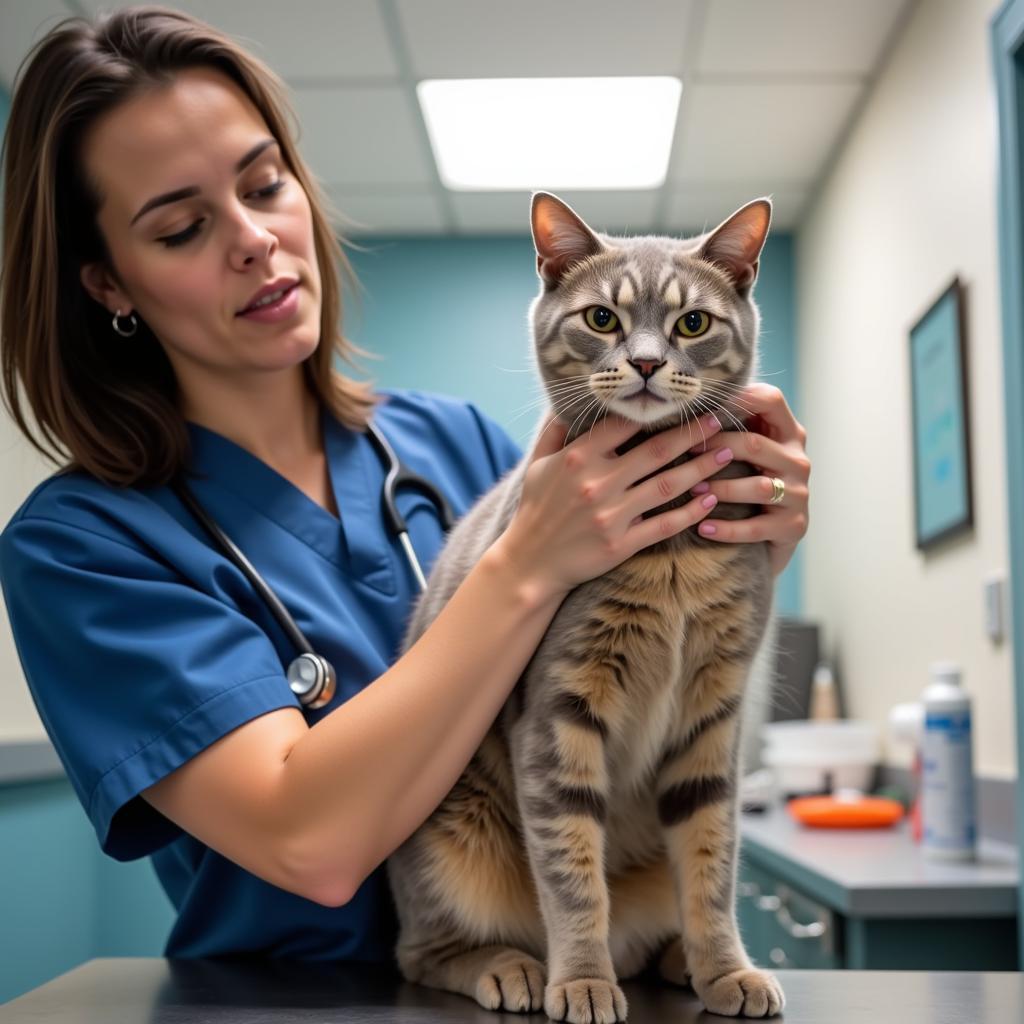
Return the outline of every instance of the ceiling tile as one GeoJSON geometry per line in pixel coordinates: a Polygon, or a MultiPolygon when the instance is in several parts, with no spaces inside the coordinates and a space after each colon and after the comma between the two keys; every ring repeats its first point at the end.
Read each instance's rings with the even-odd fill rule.
{"type": "Polygon", "coordinates": [[[668,175],[670,184],[691,184],[696,182],[751,181],[753,168],[764,180],[804,185],[817,178],[840,133],[847,127],[853,109],[865,86],[860,84],[823,82],[813,86],[764,82],[745,84],[694,84],[690,89],[680,132],[678,126],[668,175]]]}
{"type": "Polygon", "coordinates": [[[417,78],[632,75],[680,74],[682,68],[684,43],[693,5],[691,0],[632,0],[628,6],[607,0],[516,0],[512,3],[489,0],[397,0],[397,9],[413,72],[417,78]]]}
{"type": "MultiPolygon", "coordinates": [[[[597,232],[638,234],[648,232],[652,223],[658,192],[654,190],[645,191],[559,190],[556,195],[574,209],[581,218],[597,232]]],[[[531,190],[502,192],[450,192],[457,226],[460,230],[473,233],[491,230],[520,234],[530,234],[531,190]]]]}
{"type": "MultiPolygon", "coordinates": [[[[413,77],[639,74],[691,74],[674,143],[666,192],[559,191],[595,229],[611,233],[696,232],[707,221],[717,223],[758,193],[775,196],[773,230],[791,230],[872,75],[884,47],[913,0],[705,0],[636,0],[626,14],[620,0],[516,0],[392,0],[411,67],[397,67],[387,6],[379,0],[300,0],[286,7],[248,0],[180,0],[176,3],[246,42],[289,82],[300,123],[300,147],[320,180],[329,183],[343,214],[366,224],[349,227],[352,234],[444,232],[452,227],[444,211],[448,203],[460,233],[529,233],[529,191],[450,193],[442,202],[424,127],[407,82],[413,77]],[[694,65],[684,69],[684,54],[695,51],[694,65]]],[[[107,0],[0,0],[0,78],[8,82],[34,39],[73,12],[128,5],[107,0]]]]}
{"type": "Polygon", "coordinates": [[[767,73],[779,74],[866,75],[874,70],[883,46],[907,5],[907,0],[783,0],[716,0],[708,5],[695,69],[700,75],[730,73],[750,74],[767,73]]]}
{"type": "Polygon", "coordinates": [[[302,154],[321,180],[337,185],[365,185],[398,184],[428,186],[436,181],[427,147],[411,111],[411,99],[397,86],[337,88],[300,88],[293,90],[293,97],[302,132],[299,143],[302,154]]]}
{"type": "Polygon", "coordinates": [[[15,2],[4,0],[0,12],[0,79],[5,89],[10,92],[19,65],[33,44],[41,38],[62,19],[79,13],[71,9],[61,0],[41,0],[30,2],[15,2]]]}
{"type": "Polygon", "coordinates": [[[343,235],[354,238],[362,236],[386,234],[443,234],[447,231],[436,197],[431,193],[362,193],[328,185],[327,192],[340,214],[338,225],[343,235]]]}
{"type": "Polygon", "coordinates": [[[681,189],[670,192],[662,231],[691,237],[712,230],[747,203],[762,196],[768,196],[772,202],[771,233],[788,232],[796,228],[809,194],[809,190],[788,188],[773,189],[766,182],[756,183],[741,183],[727,188],[681,189]]]}
{"type": "Polygon", "coordinates": [[[453,211],[457,228],[464,232],[482,232],[491,231],[516,234],[528,234],[530,230],[530,213],[531,191],[522,191],[451,192],[449,201],[453,211]]]}
{"type": "MultiPolygon", "coordinates": [[[[391,46],[375,0],[302,0],[298,3],[270,3],[247,0],[172,0],[166,5],[186,11],[231,35],[266,62],[282,77],[306,80],[314,78],[348,79],[369,76],[396,76],[398,72],[391,46]]],[[[104,0],[79,0],[90,12],[132,6],[128,3],[104,0]]]]}

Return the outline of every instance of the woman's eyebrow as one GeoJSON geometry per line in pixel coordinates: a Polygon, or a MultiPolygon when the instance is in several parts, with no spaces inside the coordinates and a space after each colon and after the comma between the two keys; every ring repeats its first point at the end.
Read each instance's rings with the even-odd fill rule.
{"type": "MultiPolygon", "coordinates": [[[[130,227],[146,213],[156,207],[194,196],[199,194],[201,190],[198,186],[189,186],[154,197],[147,201],[135,215],[130,222],[130,227]]],[[[278,144],[276,139],[270,138],[261,141],[251,148],[237,163],[235,167],[236,174],[241,172],[265,150],[270,147],[278,144]]]]}

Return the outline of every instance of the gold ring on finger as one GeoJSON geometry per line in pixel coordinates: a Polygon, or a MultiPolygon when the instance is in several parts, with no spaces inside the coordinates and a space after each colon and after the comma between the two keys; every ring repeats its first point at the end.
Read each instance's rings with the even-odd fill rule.
{"type": "Polygon", "coordinates": [[[785,485],[784,481],[774,476],[771,480],[773,487],[773,493],[768,503],[772,505],[777,505],[781,503],[784,497],[785,491],[785,485]]]}

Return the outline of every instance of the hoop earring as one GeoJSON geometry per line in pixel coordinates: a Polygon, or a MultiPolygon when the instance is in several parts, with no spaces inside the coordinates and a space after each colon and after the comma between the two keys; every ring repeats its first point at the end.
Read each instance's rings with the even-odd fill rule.
{"type": "Polygon", "coordinates": [[[113,328],[121,337],[131,337],[137,332],[138,322],[133,312],[129,315],[130,329],[123,329],[119,323],[121,315],[119,309],[115,312],[112,322],[113,328]]]}

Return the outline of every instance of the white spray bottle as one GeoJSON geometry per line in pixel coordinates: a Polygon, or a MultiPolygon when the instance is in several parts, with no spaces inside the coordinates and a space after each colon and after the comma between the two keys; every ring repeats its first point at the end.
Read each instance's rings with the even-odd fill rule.
{"type": "Polygon", "coordinates": [[[922,803],[923,851],[928,858],[941,860],[973,860],[976,855],[976,829],[970,698],[960,685],[960,667],[950,662],[935,662],[930,667],[931,683],[923,690],[924,722],[922,741],[922,803]]]}

